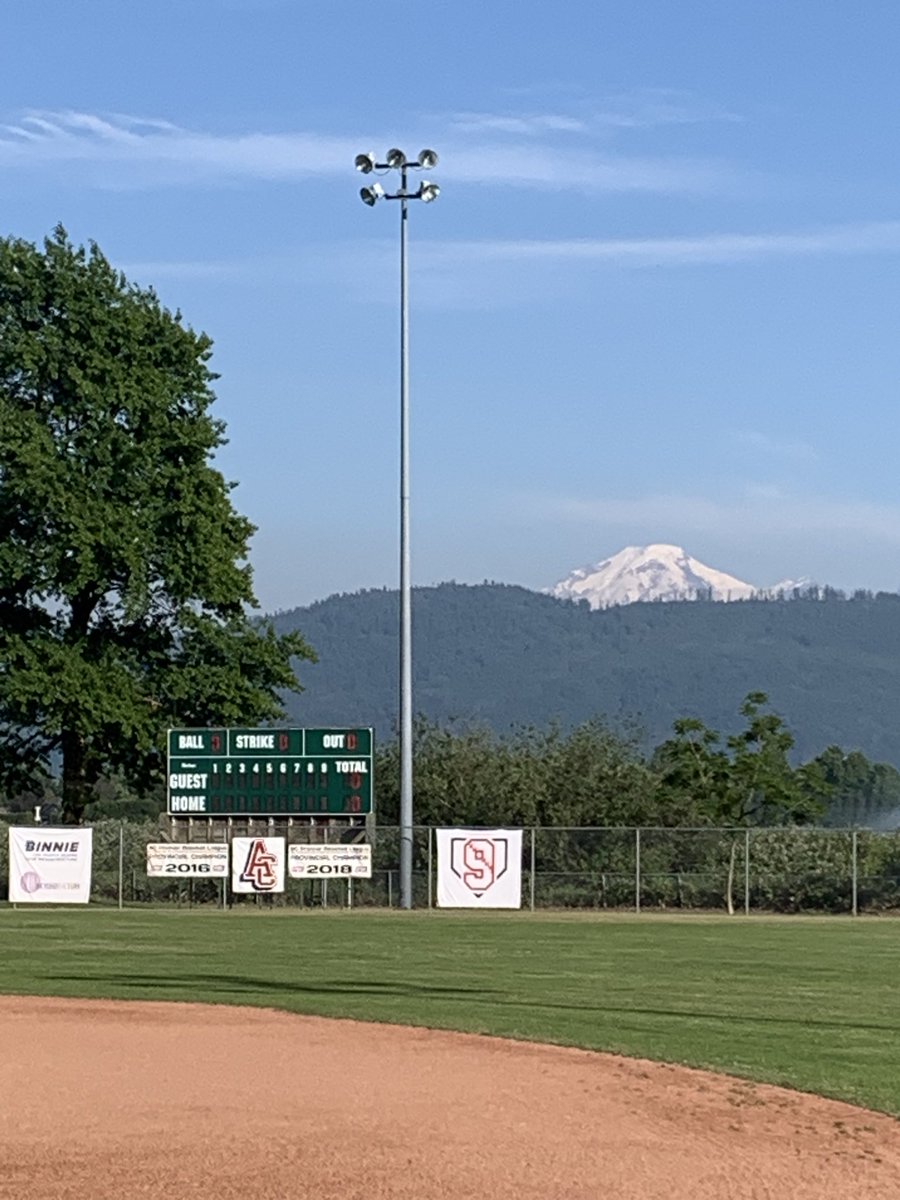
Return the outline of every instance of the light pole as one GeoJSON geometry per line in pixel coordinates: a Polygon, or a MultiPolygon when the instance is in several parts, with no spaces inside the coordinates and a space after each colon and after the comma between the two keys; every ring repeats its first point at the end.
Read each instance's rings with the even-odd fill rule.
{"type": "Polygon", "coordinates": [[[437,198],[440,189],[437,184],[423,180],[415,191],[408,191],[408,170],[432,169],[438,162],[438,155],[431,149],[422,150],[416,160],[408,160],[404,152],[395,148],[387,152],[384,162],[378,163],[373,154],[359,154],[355,160],[356,169],[364,174],[396,170],[400,172],[400,189],[389,195],[378,182],[360,189],[360,197],[370,208],[381,200],[400,200],[400,579],[400,906],[405,909],[412,908],[413,806],[412,716],[412,647],[409,496],[409,459],[408,282],[407,247],[408,201],[414,199],[430,202],[437,198]]]}

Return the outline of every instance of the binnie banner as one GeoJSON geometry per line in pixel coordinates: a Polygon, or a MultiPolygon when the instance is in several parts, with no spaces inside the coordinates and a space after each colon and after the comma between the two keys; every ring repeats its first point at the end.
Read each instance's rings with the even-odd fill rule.
{"type": "Polygon", "coordinates": [[[13,903],[88,903],[90,896],[92,860],[92,828],[56,827],[25,828],[10,826],[9,831],[9,901],[13,903]]]}
{"type": "Polygon", "coordinates": [[[440,829],[436,831],[438,857],[437,906],[447,908],[521,908],[521,876],[522,830],[440,829]]]}

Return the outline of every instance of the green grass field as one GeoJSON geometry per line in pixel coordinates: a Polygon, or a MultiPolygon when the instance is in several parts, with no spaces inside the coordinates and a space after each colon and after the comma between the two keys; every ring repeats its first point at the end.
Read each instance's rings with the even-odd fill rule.
{"type": "Polygon", "coordinates": [[[297,1012],[463,1030],[587,1047],[695,1065],[820,1093],[900,1115],[900,922],[888,920],[614,916],[354,912],[50,911],[0,911],[0,991],[8,993],[213,1002],[277,1007],[297,1012]]]}

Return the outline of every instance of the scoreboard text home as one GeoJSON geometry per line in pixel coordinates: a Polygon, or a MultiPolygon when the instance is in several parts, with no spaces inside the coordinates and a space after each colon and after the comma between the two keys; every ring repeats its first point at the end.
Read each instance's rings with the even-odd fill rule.
{"type": "Polygon", "coordinates": [[[372,813],[373,734],[371,729],[203,729],[170,729],[168,737],[167,809],[170,816],[240,817],[245,816],[348,817],[372,813]]]}

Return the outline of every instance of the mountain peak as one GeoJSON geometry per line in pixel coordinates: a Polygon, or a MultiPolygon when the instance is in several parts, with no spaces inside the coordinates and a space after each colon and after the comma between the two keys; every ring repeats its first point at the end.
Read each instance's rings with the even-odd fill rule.
{"type": "Polygon", "coordinates": [[[593,565],[577,569],[548,590],[554,596],[576,600],[586,599],[593,609],[638,602],[686,600],[701,597],[722,601],[747,599],[760,591],[753,585],[710,567],[689,555],[682,547],[663,543],[655,543],[644,546],[629,546],[612,556],[593,565]]]}

